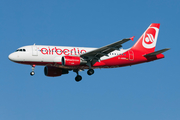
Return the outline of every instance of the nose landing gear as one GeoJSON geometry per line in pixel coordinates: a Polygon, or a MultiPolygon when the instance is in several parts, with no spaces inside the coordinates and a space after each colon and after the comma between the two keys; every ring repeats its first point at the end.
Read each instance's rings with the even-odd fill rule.
{"type": "Polygon", "coordinates": [[[32,71],[30,73],[31,77],[32,76],[35,74],[34,69],[35,69],[35,65],[32,65],[32,71]]]}
{"type": "Polygon", "coordinates": [[[30,75],[32,76],[36,73],[33,71],[29,73],[31,74],[30,75]]]}

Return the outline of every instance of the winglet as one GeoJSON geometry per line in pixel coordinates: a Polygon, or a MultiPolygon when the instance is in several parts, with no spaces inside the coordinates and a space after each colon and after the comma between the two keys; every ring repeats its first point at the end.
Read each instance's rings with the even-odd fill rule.
{"type": "Polygon", "coordinates": [[[130,38],[133,42],[134,41],[134,37],[136,36],[134,36],[130,38]]]}

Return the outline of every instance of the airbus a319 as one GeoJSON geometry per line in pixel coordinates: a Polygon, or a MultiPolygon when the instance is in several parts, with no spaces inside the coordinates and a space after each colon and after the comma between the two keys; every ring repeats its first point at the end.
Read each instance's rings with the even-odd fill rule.
{"type": "Polygon", "coordinates": [[[134,40],[134,37],[123,39],[108,45],[98,48],[76,47],[58,46],[32,45],[22,47],[18,48],[15,52],[11,53],[8,58],[12,61],[17,63],[24,64],[32,66],[32,70],[29,74],[33,76],[35,74],[34,70],[36,65],[44,66],[44,73],[46,76],[53,77],[64,75],[69,73],[69,71],[73,71],[77,74],[75,80],[78,82],[82,80],[82,76],[79,75],[79,71],[83,71],[83,70],[87,69],[87,74],[90,75],[94,74],[94,69],[99,68],[115,68],[125,66],[129,66],[137,64],[142,63],[148,62],[164,58],[163,52],[164,52],[170,49],[168,48],[157,51],[155,51],[156,44],[159,30],[160,24],[156,23],[152,23],[137,41],[131,48],[127,49],[122,49],[122,44],[130,40],[134,40]]]}

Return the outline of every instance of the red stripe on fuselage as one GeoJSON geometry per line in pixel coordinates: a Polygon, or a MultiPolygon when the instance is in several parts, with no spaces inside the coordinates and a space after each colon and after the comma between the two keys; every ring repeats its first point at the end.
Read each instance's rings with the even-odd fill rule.
{"type": "MultiPolygon", "coordinates": [[[[103,60],[99,61],[101,62],[97,62],[91,67],[94,68],[108,68],[117,67],[130,66],[132,65],[141,63],[146,62],[152,61],[158,59],[160,59],[164,57],[163,54],[161,56],[159,55],[149,58],[144,57],[140,51],[131,50],[131,52],[127,51],[126,52],[122,54],[109,59],[103,60]],[[133,53],[133,58],[132,60],[130,54],[133,53]]],[[[25,62],[18,61],[20,62],[15,62],[18,63],[30,65],[40,65],[45,66],[50,65],[62,68],[69,69],[88,69],[90,68],[86,65],[74,66],[62,66],[62,63],[60,62],[40,62],[34,61],[36,62],[30,61],[23,61],[25,62]]]]}

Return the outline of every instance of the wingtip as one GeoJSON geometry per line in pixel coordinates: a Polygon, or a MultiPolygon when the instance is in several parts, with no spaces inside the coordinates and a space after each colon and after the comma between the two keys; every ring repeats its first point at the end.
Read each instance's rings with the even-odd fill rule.
{"type": "Polygon", "coordinates": [[[130,38],[133,42],[134,41],[134,37],[136,36],[134,36],[130,38]]]}

